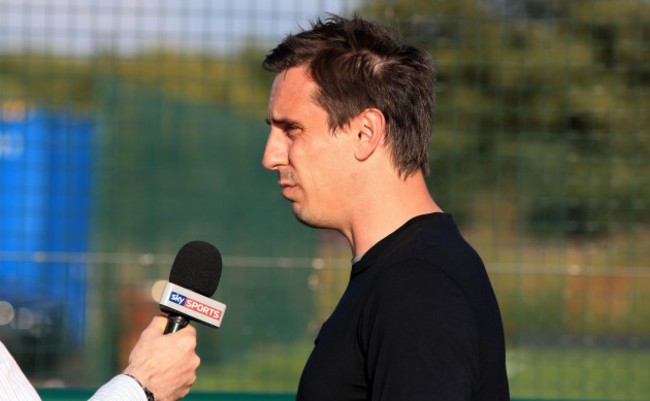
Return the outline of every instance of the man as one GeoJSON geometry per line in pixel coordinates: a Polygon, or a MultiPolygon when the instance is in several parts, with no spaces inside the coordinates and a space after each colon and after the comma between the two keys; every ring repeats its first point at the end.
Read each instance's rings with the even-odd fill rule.
{"type": "Polygon", "coordinates": [[[270,129],[262,165],[278,174],[283,196],[290,201],[296,218],[308,226],[338,230],[350,242],[353,258],[350,282],[335,310],[321,328],[300,380],[297,400],[369,400],[455,400],[496,401],[509,399],[503,329],[497,302],[481,259],[461,236],[450,215],[443,212],[430,195],[424,179],[429,170],[428,153],[434,101],[434,71],[427,53],[402,43],[392,31],[354,15],[350,20],[336,16],[314,22],[310,29],[288,37],[265,57],[264,68],[276,74],[269,99],[267,119],[270,129]]]}
{"type": "MultiPolygon", "coordinates": [[[[163,334],[167,321],[167,317],[157,316],[142,333],[129,358],[129,364],[122,374],[118,375],[99,389],[89,401],[168,401],[177,400],[188,394],[191,386],[196,379],[196,373],[200,360],[195,352],[196,344],[196,330],[189,326],[177,332],[166,335],[163,334]]],[[[41,399],[2,343],[0,343],[0,401],[36,401],[41,399]]]]}

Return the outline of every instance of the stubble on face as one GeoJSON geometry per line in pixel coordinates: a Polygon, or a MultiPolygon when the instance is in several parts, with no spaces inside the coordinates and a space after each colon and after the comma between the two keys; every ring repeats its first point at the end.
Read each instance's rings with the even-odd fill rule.
{"type": "Polygon", "coordinates": [[[289,167],[277,171],[278,173],[280,182],[285,183],[291,187],[291,191],[295,193],[293,195],[283,194],[283,195],[291,204],[292,211],[296,220],[307,226],[314,228],[323,228],[321,224],[318,223],[319,219],[313,216],[313,210],[311,213],[306,204],[306,194],[302,188],[295,172],[289,167]]]}

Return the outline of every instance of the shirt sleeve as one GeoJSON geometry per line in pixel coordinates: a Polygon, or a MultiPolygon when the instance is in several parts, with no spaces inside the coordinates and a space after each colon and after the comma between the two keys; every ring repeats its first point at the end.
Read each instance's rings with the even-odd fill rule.
{"type": "MultiPolygon", "coordinates": [[[[0,401],[42,401],[35,389],[30,383],[12,356],[1,341],[0,344],[0,401]]],[[[98,389],[89,401],[147,401],[145,394],[139,383],[132,378],[126,375],[120,374],[98,389]]]]}
{"type": "Polygon", "coordinates": [[[20,368],[13,357],[6,348],[2,342],[0,342],[0,401],[13,401],[17,400],[32,401],[40,401],[41,399],[20,368]]]}
{"type": "Polygon", "coordinates": [[[97,391],[88,401],[122,401],[126,400],[133,401],[148,401],[141,386],[132,378],[123,374],[121,374],[116,376],[97,390],[97,391]]]}

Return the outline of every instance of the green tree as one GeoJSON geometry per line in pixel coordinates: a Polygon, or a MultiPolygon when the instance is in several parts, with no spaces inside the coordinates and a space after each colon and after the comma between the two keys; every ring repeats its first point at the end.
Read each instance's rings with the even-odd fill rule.
{"type": "Polygon", "coordinates": [[[650,3],[629,0],[609,2],[583,0],[567,2],[457,0],[411,1],[398,0],[384,2],[368,1],[363,12],[398,28],[405,37],[431,51],[438,73],[438,105],[434,131],[431,185],[449,208],[466,219],[471,218],[476,197],[495,187],[512,188],[513,199],[505,200],[517,209],[532,231],[539,232],[595,235],[617,230],[632,222],[649,223],[650,177],[637,173],[647,167],[646,155],[650,153],[649,118],[650,54],[647,50],[647,35],[650,24],[650,3]]]}

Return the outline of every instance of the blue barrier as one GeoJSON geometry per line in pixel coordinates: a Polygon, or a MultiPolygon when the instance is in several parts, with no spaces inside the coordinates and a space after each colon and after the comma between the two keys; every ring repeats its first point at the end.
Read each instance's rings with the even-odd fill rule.
{"type": "Polygon", "coordinates": [[[0,102],[0,281],[2,285],[0,300],[11,306],[14,312],[0,323],[0,337],[19,355],[22,351],[29,352],[29,347],[21,343],[21,339],[46,340],[53,335],[59,343],[78,344],[83,341],[85,330],[86,267],[84,256],[88,249],[91,184],[92,124],[90,120],[67,111],[50,111],[27,107],[20,102],[0,102]]]}

